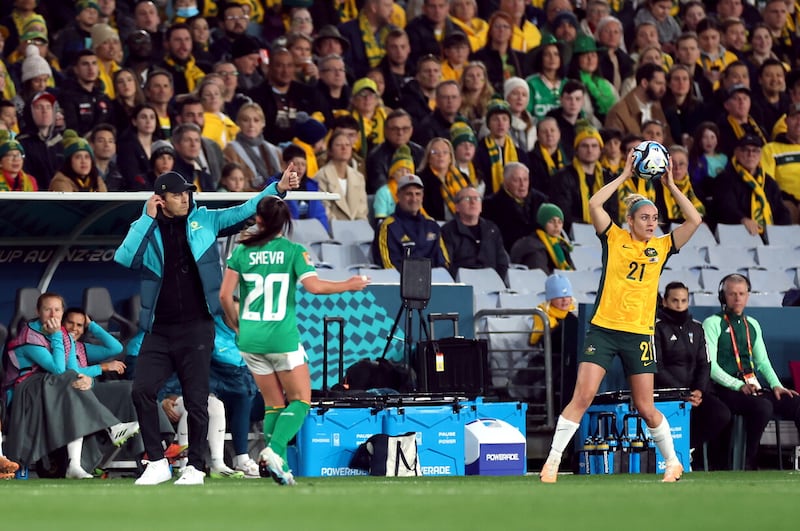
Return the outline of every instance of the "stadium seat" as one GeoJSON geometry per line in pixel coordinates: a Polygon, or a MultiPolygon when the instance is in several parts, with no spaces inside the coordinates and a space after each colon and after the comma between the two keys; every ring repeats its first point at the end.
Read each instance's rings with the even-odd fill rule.
{"type": "Polygon", "coordinates": [[[707,252],[706,248],[685,246],[679,252],[669,257],[665,267],[669,269],[701,269],[708,266],[707,257],[707,252]]]}
{"type": "Polygon", "coordinates": [[[320,244],[321,257],[324,262],[329,264],[335,268],[339,268],[358,267],[369,262],[369,261],[359,246],[356,243],[344,244],[325,242],[320,244]]]}
{"type": "Polygon", "coordinates": [[[343,243],[371,243],[374,238],[374,230],[367,220],[337,220],[331,220],[331,229],[332,237],[336,240],[343,243]]]}
{"type": "Polygon", "coordinates": [[[450,273],[446,268],[442,267],[434,267],[431,271],[431,280],[432,284],[450,284],[454,283],[454,280],[450,273]]]}
{"type": "Polygon", "coordinates": [[[456,280],[462,283],[473,286],[474,293],[498,293],[502,291],[506,291],[506,285],[500,277],[495,269],[491,268],[470,269],[464,268],[460,268],[457,273],[456,280]]]}
{"type": "Polygon", "coordinates": [[[681,282],[687,286],[690,293],[702,291],[702,290],[699,280],[699,274],[687,269],[665,269],[662,273],[659,282],[659,291],[663,294],[664,287],[669,283],[675,281],[681,282]]]}
{"type": "Polygon", "coordinates": [[[794,279],[787,274],[784,270],[775,270],[749,269],[748,276],[750,280],[753,292],[783,293],[794,288],[794,279]]]}
{"type": "Polygon", "coordinates": [[[15,338],[20,327],[24,323],[30,320],[37,318],[37,301],[41,293],[38,287],[25,287],[17,289],[15,300],[15,308],[14,315],[10,323],[8,332],[11,338],[15,338]]]}
{"type": "Polygon", "coordinates": [[[602,252],[601,247],[593,246],[575,246],[570,255],[577,270],[594,270],[602,267],[602,252]]]}
{"type": "Polygon", "coordinates": [[[336,281],[340,281],[349,279],[354,274],[351,270],[344,268],[317,268],[317,273],[319,278],[325,280],[336,281]]]}
{"type": "Polygon", "coordinates": [[[591,292],[577,291],[573,290],[573,295],[575,299],[577,304],[594,304],[596,300],[597,295],[596,291],[591,292]]]}
{"type": "Polygon", "coordinates": [[[365,275],[371,278],[371,282],[377,284],[400,284],[400,272],[397,270],[392,268],[388,269],[376,269],[365,267],[363,267],[358,269],[358,274],[365,275]]]}
{"type": "Polygon", "coordinates": [[[769,246],[779,246],[790,247],[794,249],[800,248],[800,225],[769,225],[766,230],[767,239],[769,246]]]}
{"type": "Polygon", "coordinates": [[[499,295],[499,307],[506,309],[532,309],[538,306],[540,303],[545,301],[545,294],[543,291],[538,293],[519,293],[501,292],[499,295]]]}
{"type": "Polygon", "coordinates": [[[601,245],[593,225],[581,223],[573,223],[572,226],[573,241],[576,245],[600,247],[601,245]]]}
{"type": "Polygon", "coordinates": [[[716,230],[718,241],[721,246],[732,246],[743,247],[749,249],[755,248],[765,245],[760,235],[750,235],[742,224],[718,224],[716,230]]]}
{"type": "MultiPolygon", "coordinates": [[[[691,246],[692,247],[707,247],[707,248],[716,246],[718,243],[714,235],[706,223],[702,223],[687,243],[685,247],[691,246]]],[[[672,231],[680,225],[673,224],[672,231]]]]}
{"type": "Polygon", "coordinates": [[[327,231],[319,220],[314,218],[307,219],[298,219],[292,220],[292,231],[290,237],[292,241],[300,243],[312,250],[318,255],[320,255],[320,247],[322,242],[331,242],[333,241],[327,231]]]}
{"type": "Polygon", "coordinates": [[[750,294],[748,301],[748,306],[753,307],[782,307],[783,294],[778,292],[766,293],[758,293],[754,292],[750,294]]]}
{"type": "Polygon", "coordinates": [[[476,337],[487,339],[490,355],[489,364],[493,387],[507,389],[511,384],[511,380],[519,369],[528,367],[529,359],[533,353],[529,344],[529,339],[533,324],[532,316],[492,316],[486,317],[476,337]]]}
{"type": "Polygon", "coordinates": [[[789,246],[779,246],[772,244],[770,245],[757,248],[755,252],[758,265],[761,268],[776,270],[781,269],[796,269],[800,263],[800,249],[793,248],[789,246]]]}
{"type": "Polygon", "coordinates": [[[547,276],[545,272],[540,269],[529,269],[525,270],[509,269],[506,274],[508,285],[510,289],[520,293],[535,293],[543,290],[547,276]]]}
{"type": "Polygon", "coordinates": [[[110,293],[106,287],[98,286],[93,286],[85,289],[83,293],[83,309],[88,314],[91,319],[107,331],[111,333],[121,340],[127,339],[133,336],[138,329],[138,325],[120,314],[114,308],[110,293]],[[120,330],[113,330],[112,323],[120,330]]]}
{"type": "Polygon", "coordinates": [[[692,300],[692,305],[697,306],[702,306],[719,307],[719,303],[718,294],[716,293],[695,292],[691,294],[692,300]]]}
{"type": "Polygon", "coordinates": [[[499,292],[487,293],[481,293],[473,291],[473,314],[475,314],[482,310],[490,310],[497,309],[499,300],[499,292]]]}
{"type": "Polygon", "coordinates": [[[600,276],[599,272],[593,271],[567,271],[561,270],[557,274],[567,277],[570,281],[574,292],[593,293],[598,290],[600,276]]]}
{"type": "Polygon", "coordinates": [[[754,258],[754,251],[750,251],[744,246],[726,246],[721,245],[708,248],[708,259],[709,265],[730,273],[737,272],[742,272],[757,265],[754,258]]]}

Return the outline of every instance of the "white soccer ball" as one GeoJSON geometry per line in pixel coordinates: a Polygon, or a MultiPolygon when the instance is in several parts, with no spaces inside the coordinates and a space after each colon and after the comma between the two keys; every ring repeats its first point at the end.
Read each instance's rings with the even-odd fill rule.
{"type": "Polygon", "coordinates": [[[669,164],[669,151],[661,144],[654,141],[643,141],[633,149],[634,160],[633,161],[633,172],[635,176],[646,180],[659,179],[665,175],[669,164]]]}

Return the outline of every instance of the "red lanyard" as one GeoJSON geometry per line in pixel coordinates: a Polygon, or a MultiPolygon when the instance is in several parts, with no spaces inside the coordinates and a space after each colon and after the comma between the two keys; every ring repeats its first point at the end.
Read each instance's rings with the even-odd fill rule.
{"type": "MultiPolygon", "coordinates": [[[[734,354],[738,369],[741,374],[744,374],[744,372],[741,361],[738,347],[732,324],[726,313],[724,317],[729,326],[729,332],[731,337],[734,354]]],[[[754,374],[755,370],[753,360],[752,348],[749,327],[748,321],[744,315],[741,317],[745,325],[748,353],[751,370],[750,372],[754,374]]]]}

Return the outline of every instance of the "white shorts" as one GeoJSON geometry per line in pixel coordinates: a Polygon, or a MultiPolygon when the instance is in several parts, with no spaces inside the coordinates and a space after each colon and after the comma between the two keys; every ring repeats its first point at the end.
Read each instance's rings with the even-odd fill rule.
{"type": "Polygon", "coordinates": [[[242,357],[253,374],[260,375],[268,375],[275,372],[290,371],[297,367],[307,363],[307,356],[302,344],[298,344],[298,349],[292,352],[276,354],[258,354],[248,353],[241,351],[242,357]]]}

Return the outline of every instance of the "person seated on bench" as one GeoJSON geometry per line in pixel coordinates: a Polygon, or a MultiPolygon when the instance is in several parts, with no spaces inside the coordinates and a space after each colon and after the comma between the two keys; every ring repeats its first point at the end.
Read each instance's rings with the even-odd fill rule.
{"type": "Polygon", "coordinates": [[[66,446],[69,460],[66,476],[73,479],[92,478],[86,470],[93,470],[103,459],[104,441],[119,446],[140,430],[137,422],[122,423],[101,403],[91,389],[93,379],[67,368],[69,353],[70,335],[61,327],[65,305],[62,296],[47,291],[37,299],[37,318],[22,326],[19,335],[9,344],[8,354],[11,361],[16,363],[19,373],[14,385],[6,447],[9,457],[24,466],[29,466],[58,448],[66,446]],[[97,444],[88,445],[84,452],[84,441],[99,437],[97,444]]]}

